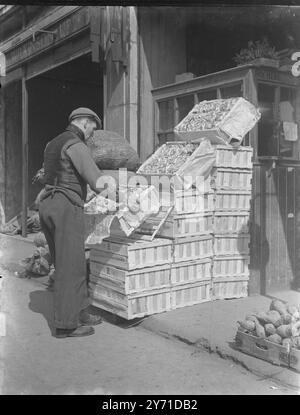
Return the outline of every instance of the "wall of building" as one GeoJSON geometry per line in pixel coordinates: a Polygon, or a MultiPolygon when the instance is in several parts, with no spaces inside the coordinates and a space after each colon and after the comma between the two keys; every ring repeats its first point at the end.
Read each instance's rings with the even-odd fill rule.
{"type": "Polygon", "coordinates": [[[107,46],[105,62],[105,75],[104,79],[105,87],[105,98],[104,96],[105,113],[104,128],[118,133],[129,141],[130,145],[138,152],[138,86],[137,70],[138,66],[137,41],[137,24],[136,11],[134,7],[108,7],[106,11],[105,17],[107,21],[106,37],[104,42],[107,46]]]}
{"type": "Polygon", "coordinates": [[[17,81],[9,84],[4,88],[5,112],[5,166],[5,203],[4,207],[5,211],[6,221],[11,219],[21,211],[22,189],[22,111],[21,88],[21,81],[17,81]]]}
{"type": "Polygon", "coordinates": [[[186,71],[186,38],[184,16],[175,9],[169,8],[139,8],[139,25],[140,47],[139,59],[140,91],[140,155],[143,160],[153,153],[154,149],[153,124],[153,107],[151,90],[156,87],[175,82],[175,76],[186,71]]]}
{"type": "Polygon", "coordinates": [[[5,114],[4,107],[5,109],[4,94],[4,90],[2,87],[0,90],[0,227],[5,221],[5,215],[4,211],[5,203],[5,122],[4,120],[5,114]]]}

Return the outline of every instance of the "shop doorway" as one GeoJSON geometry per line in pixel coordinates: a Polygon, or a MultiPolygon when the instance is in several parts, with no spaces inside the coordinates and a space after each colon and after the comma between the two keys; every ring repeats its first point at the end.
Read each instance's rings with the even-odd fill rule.
{"type": "Polygon", "coordinates": [[[103,71],[98,63],[93,63],[90,54],[86,54],[69,62],[59,66],[27,81],[28,97],[28,207],[32,206],[37,195],[41,188],[40,184],[32,184],[32,178],[41,167],[43,160],[43,153],[47,142],[63,131],[68,123],[68,115],[77,107],[89,107],[103,118],[103,71]]]}

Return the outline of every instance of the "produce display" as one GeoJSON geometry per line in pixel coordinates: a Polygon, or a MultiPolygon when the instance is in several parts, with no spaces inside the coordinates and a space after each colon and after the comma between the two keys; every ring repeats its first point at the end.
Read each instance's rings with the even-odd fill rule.
{"type": "Polygon", "coordinates": [[[143,165],[139,171],[143,174],[174,174],[186,161],[193,153],[195,151],[199,144],[191,143],[171,143],[168,145],[164,145],[159,148],[143,165]]]}
{"type": "Polygon", "coordinates": [[[272,301],[268,312],[262,311],[254,312],[246,317],[244,321],[238,321],[239,326],[238,330],[266,340],[275,343],[285,346],[288,350],[292,348],[300,350],[300,306],[290,305],[286,304],[279,300],[272,300],[272,301]]]}
{"type": "Polygon", "coordinates": [[[187,131],[195,131],[208,130],[212,129],[217,128],[219,124],[230,111],[239,98],[232,98],[228,99],[220,99],[208,101],[203,101],[200,103],[195,105],[193,109],[190,112],[174,130],[187,131]]]}

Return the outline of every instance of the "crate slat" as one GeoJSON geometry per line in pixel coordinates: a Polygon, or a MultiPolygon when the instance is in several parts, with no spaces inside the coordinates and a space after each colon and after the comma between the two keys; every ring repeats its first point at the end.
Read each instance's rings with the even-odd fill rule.
{"type": "Polygon", "coordinates": [[[186,284],[192,282],[200,282],[204,280],[211,280],[211,274],[212,258],[205,258],[205,259],[193,261],[189,261],[171,264],[171,286],[186,284]]]}
{"type": "Polygon", "coordinates": [[[251,191],[252,171],[250,170],[235,169],[223,168],[216,168],[212,175],[213,179],[212,183],[212,187],[218,190],[226,189],[231,190],[246,190],[251,191]]]}
{"type": "Polygon", "coordinates": [[[231,148],[227,146],[216,145],[216,166],[219,167],[233,168],[248,169],[252,169],[253,165],[252,161],[253,151],[252,147],[246,146],[241,146],[235,149],[231,148]]]}
{"type": "Polygon", "coordinates": [[[178,285],[171,287],[171,308],[176,309],[201,303],[205,302],[210,301],[211,297],[210,295],[211,283],[210,279],[202,282],[184,284],[178,285]]]}
{"type": "Polygon", "coordinates": [[[111,265],[121,269],[130,270],[141,268],[148,266],[152,266],[169,263],[172,261],[172,243],[170,240],[161,238],[155,238],[152,242],[147,235],[139,235],[129,238],[119,238],[114,236],[105,239],[101,244],[93,246],[90,253],[90,258],[92,261],[99,262],[106,265],[111,265]]]}
{"type": "Polygon", "coordinates": [[[207,258],[213,256],[213,240],[211,236],[192,236],[179,238],[174,239],[173,246],[174,251],[173,254],[174,263],[178,262],[197,259],[207,258]]]}
{"type": "Polygon", "coordinates": [[[222,190],[217,190],[215,194],[215,210],[218,211],[245,211],[250,212],[251,204],[250,206],[252,196],[250,191],[240,190],[242,191],[222,190]]]}
{"type": "Polygon", "coordinates": [[[213,268],[212,277],[232,277],[249,276],[250,273],[249,268],[250,257],[246,255],[242,256],[215,256],[213,259],[213,268]]]}
{"type": "Polygon", "coordinates": [[[249,255],[249,251],[250,235],[247,233],[242,233],[240,234],[226,234],[214,235],[214,254],[217,255],[249,255]]]}
{"type": "Polygon", "coordinates": [[[239,349],[240,350],[245,353],[264,360],[269,362],[275,365],[284,366],[290,366],[289,362],[290,358],[289,353],[284,346],[277,344],[273,343],[262,338],[259,338],[247,333],[237,331],[235,339],[236,344],[239,349]]]}
{"type": "Polygon", "coordinates": [[[161,288],[168,287],[170,286],[171,273],[170,264],[152,267],[145,267],[141,269],[132,271],[127,271],[95,262],[91,261],[90,264],[90,276],[92,280],[99,278],[118,285],[124,294],[128,294],[161,288]]]}
{"type": "Polygon", "coordinates": [[[213,229],[214,233],[222,234],[235,233],[249,233],[249,220],[250,212],[223,212],[215,211],[214,214],[213,229]]]}
{"type": "Polygon", "coordinates": [[[131,295],[123,295],[109,288],[102,285],[97,285],[89,282],[89,291],[92,304],[95,306],[111,312],[129,320],[134,318],[138,318],[171,310],[170,291],[169,289],[152,290],[150,292],[131,295]]]}
{"type": "Polygon", "coordinates": [[[171,192],[166,192],[160,191],[160,199],[163,211],[166,211],[169,207],[174,205],[173,214],[199,213],[214,211],[214,192],[202,192],[195,188],[187,190],[175,190],[171,192]]]}
{"type": "MultiPolygon", "coordinates": [[[[213,232],[213,213],[211,212],[202,214],[202,213],[193,214],[193,213],[182,215],[170,215],[165,222],[158,232],[157,235],[161,237],[175,238],[189,235],[191,236],[209,234],[213,232]]],[[[160,213],[147,219],[137,230],[138,232],[149,235],[153,233],[163,217],[163,212],[160,213]]]]}
{"type": "Polygon", "coordinates": [[[212,298],[215,300],[222,299],[239,298],[248,297],[248,283],[249,277],[218,277],[212,279],[212,298]]]}

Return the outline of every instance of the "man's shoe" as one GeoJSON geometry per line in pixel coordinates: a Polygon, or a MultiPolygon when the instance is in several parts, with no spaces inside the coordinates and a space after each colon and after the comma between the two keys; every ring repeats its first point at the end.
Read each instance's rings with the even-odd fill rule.
{"type": "Polygon", "coordinates": [[[102,320],[100,316],[98,316],[90,314],[86,311],[82,311],[80,314],[79,320],[82,325],[85,326],[94,326],[102,323],[102,320]]]}
{"type": "Polygon", "coordinates": [[[80,326],[75,329],[66,329],[56,328],[56,330],[55,337],[59,338],[74,337],[79,337],[86,336],[94,334],[95,331],[94,331],[93,327],[85,326],[80,326]]]}

